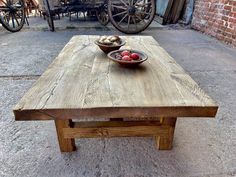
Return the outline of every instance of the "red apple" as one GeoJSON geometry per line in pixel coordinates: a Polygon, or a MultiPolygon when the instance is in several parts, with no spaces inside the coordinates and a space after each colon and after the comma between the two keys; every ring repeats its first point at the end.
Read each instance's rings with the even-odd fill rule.
{"type": "Polygon", "coordinates": [[[133,53],[129,56],[134,60],[138,60],[140,58],[139,54],[135,53],[133,53]]]}
{"type": "Polygon", "coordinates": [[[125,50],[121,52],[121,55],[124,56],[129,56],[130,54],[130,52],[126,50],[125,50]]]}
{"type": "Polygon", "coordinates": [[[133,59],[131,58],[127,55],[126,55],[122,57],[122,60],[129,61],[131,61],[133,59]]]}

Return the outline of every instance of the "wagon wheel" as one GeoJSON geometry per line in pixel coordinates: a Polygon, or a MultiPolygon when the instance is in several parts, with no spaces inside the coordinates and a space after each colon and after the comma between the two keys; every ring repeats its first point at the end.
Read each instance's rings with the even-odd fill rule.
{"type": "Polygon", "coordinates": [[[108,3],[108,14],[112,24],[120,31],[129,34],[133,34],[138,33],[146,29],[151,23],[155,15],[155,8],[156,10],[155,0],[109,0],[108,3]]]}
{"type": "Polygon", "coordinates": [[[107,10],[107,5],[105,5],[103,6],[96,11],[96,15],[98,20],[102,25],[106,26],[109,22],[110,21],[109,18],[107,10]]]}
{"type": "Polygon", "coordinates": [[[46,15],[46,20],[47,20],[50,31],[53,31],[51,32],[55,31],[54,26],[53,15],[51,10],[50,7],[48,0],[43,0],[44,5],[45,7],[46,13],[45,17],[46,15]]]}
{"type": "Polygon", "coordinates": [[[0,15],[2,24],[4,28],[11,32],[16,32],[22,29],[23,26],[25,21],[24,2],[23,0],[0,0],[0,15]]]}

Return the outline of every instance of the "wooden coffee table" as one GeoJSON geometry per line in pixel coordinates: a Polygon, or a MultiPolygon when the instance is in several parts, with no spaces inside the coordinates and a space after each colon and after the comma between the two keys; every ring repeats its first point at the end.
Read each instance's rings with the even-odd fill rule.
{"type": "Polygon", "coordinates": [[[70,152],[76,150],[74,138],[107,137],[146,136],[151,136],[155,137],[157,147],[161,150],[168,150],[172,148],[172,144],[177,117],[215,117],[218,107],[216,104],[197,84],[153,38],[149,36],[135,36],[123,37],[128,43],[122,48],[130,48],[143,51],[148,55],[149,59],[137,68],[126,68],[122,67],[108,59],[104,53],[93,43],[100,36],[74,36],[68,43],[48,68],[33,86],[23,97],[14,109],[15,119],[19,121],[28,120],[54,120],[56,127],[61,152],[70,152]],[[98,121],[77,121],[85,118],[93,118],[98,121]],[[107,118],[109,121],[101,121],[102,118],[107,118]]]}

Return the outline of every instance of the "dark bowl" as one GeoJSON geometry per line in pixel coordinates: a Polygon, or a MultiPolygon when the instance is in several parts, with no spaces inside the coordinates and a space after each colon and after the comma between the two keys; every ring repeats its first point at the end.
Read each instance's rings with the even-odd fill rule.
{"type": "Polygon", "coordinates": [[[108,58],[115,62],[123,66],[127,67],[131,67],[136,66],[142,63],[148,59],[148,56],[143,52],[135,50],[126,49],[123,49],[119,50],[113,51],[107,54],[109,55],[106,56],[110,57],[108,58]],[[139,54],[139,55],[141,59],[137,60],[127,61],[119,59],[118,59],[114,56],[118,53],[120,53],[125,50],[126,50],[127,50],[131,52],[131,53],[135,53],[139,54]]]}
{"type": "Polygon", "coordinates": [[[107,54],[108,53],[112,51],[120,49],[120,47],[126,44],[126,41],[122,39],[121,40],[119,45],[108,45],[102,44],[98,42],[99,40],[99,39],[95,41],[95,44],[99,46],[99,47],[103,52],[107,54]]]}

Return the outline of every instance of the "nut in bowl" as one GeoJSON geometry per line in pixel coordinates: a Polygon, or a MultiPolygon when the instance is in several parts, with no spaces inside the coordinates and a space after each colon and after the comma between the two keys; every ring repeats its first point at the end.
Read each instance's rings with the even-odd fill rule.
{"type": "Polygon", "coordinates": [[[117,63],[118,63],[123,66],[130,67],[136,66],[142,63],[148,59],[148,56],[143,52],[135,50],[123,49],[119,50],[113,51],[108,54],[108,57],[113,61],[117,63]]]}
{"type": "Polygon", "coordinates": [[[104,53],[108,53],[112,51],[117,50],[126,43],[125,40],[122,39],[118,36],[104,36],[100,37],[97,41],[96,39],[95,44],[99,46],[99,47],[104,53]]]}

